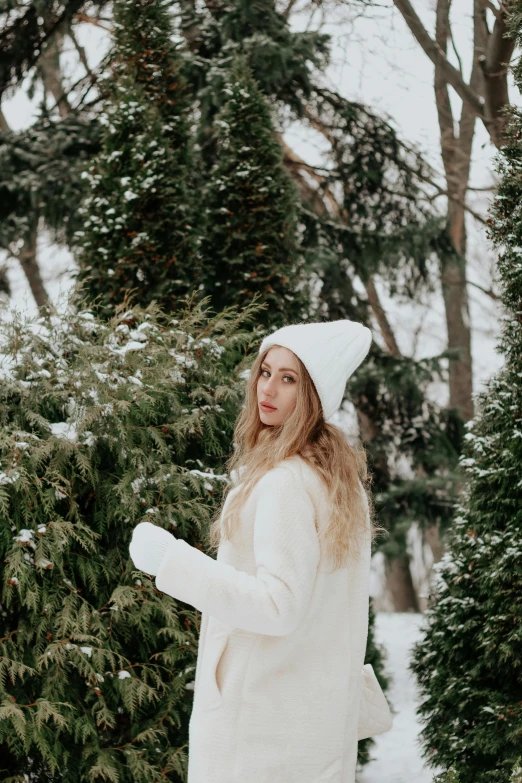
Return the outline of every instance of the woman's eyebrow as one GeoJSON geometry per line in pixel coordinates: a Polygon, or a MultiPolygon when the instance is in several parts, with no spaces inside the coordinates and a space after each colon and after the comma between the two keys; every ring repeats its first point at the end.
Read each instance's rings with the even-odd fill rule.
{"type": "MultiPolygon", "coordinates": [[[[297,376],[297,371],[296,371],[291,368],[286,368],[282,367],[284,368],[279,368],[279,371],[289,371],[295,373],[297,376]]],[[[271,365],[267,362],[263,362],[262,364],[267,366],[270,370],[271,369],[271,365]]]]}

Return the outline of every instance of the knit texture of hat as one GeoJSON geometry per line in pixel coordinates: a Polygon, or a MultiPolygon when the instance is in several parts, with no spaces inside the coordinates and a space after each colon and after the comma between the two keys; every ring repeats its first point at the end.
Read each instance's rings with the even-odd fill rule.
{"type": "Polygon", "coordinates": [[[290,350],[302,361],[310,375],[315,386],[322,405],[324,418],[327,421],[340,407],[344,394],[347,381],[365,358],[371,346],[372,336],[370,329],[359,323],[346,319],[327,322],[294,324],[281,327],[263,339],[259,351],[259,355],[273,345],[280,345],[290,350]]]}

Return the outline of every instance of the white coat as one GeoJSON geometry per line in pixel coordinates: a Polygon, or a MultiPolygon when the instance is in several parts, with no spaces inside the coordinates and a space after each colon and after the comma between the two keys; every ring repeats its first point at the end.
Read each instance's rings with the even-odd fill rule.
{"type": "MultiPolygon", "coordinates": [[[[188,783],[355,783],[360,682],[366,647],[369,615],[370,541],[369,516],[358,556],[354,553],[343,568],[333,571],[316,530],[328,520],[329,502],[326,488],[316,471],[298,456],[285,460],[259,480],[241,511],[241,525],[230,541],[222,541],[215,560],[178,538],[171,542],[156,577],[156,588],[202,611],[193,706],[189,727],[188,783]]],[[[238,490],[237,486],[230,491],[224,509],[233,493],[238,490]]]]}

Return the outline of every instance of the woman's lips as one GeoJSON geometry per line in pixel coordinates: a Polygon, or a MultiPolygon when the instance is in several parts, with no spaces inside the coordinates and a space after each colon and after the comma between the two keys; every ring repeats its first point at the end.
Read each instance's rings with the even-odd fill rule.
{"type": "Polygon", "coordinates": [[[264,403],[260,403],[261,407],[268,412],[270,412],[275,410],[277,409],[264,403]]]}

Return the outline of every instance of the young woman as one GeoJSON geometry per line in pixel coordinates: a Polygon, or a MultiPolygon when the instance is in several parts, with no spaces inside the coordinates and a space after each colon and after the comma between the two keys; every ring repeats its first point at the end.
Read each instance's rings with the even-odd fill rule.
{"type": "Polygon", "coordinates": [[[152,523],[142,522],[135,528],[129,552],[137,568],[155,576],[157,589],[202,611],[193,706],[189,727],[188,783],[355,783],[360,685],[367,640],[371,543],[378,529],[372,518],[367,493],[366,457],[363,448],[352,449],[340,428],[326,422],[342,403],[346,382],[365,357],[372,341],[368,328],[346,319],[332,322],[287,325],[264,338],[246,386],[245,404],[235,426],[235,451],[228,464],[233,482],[210,529],[211,544],[218,547],[216,560],[152,523]]]}

